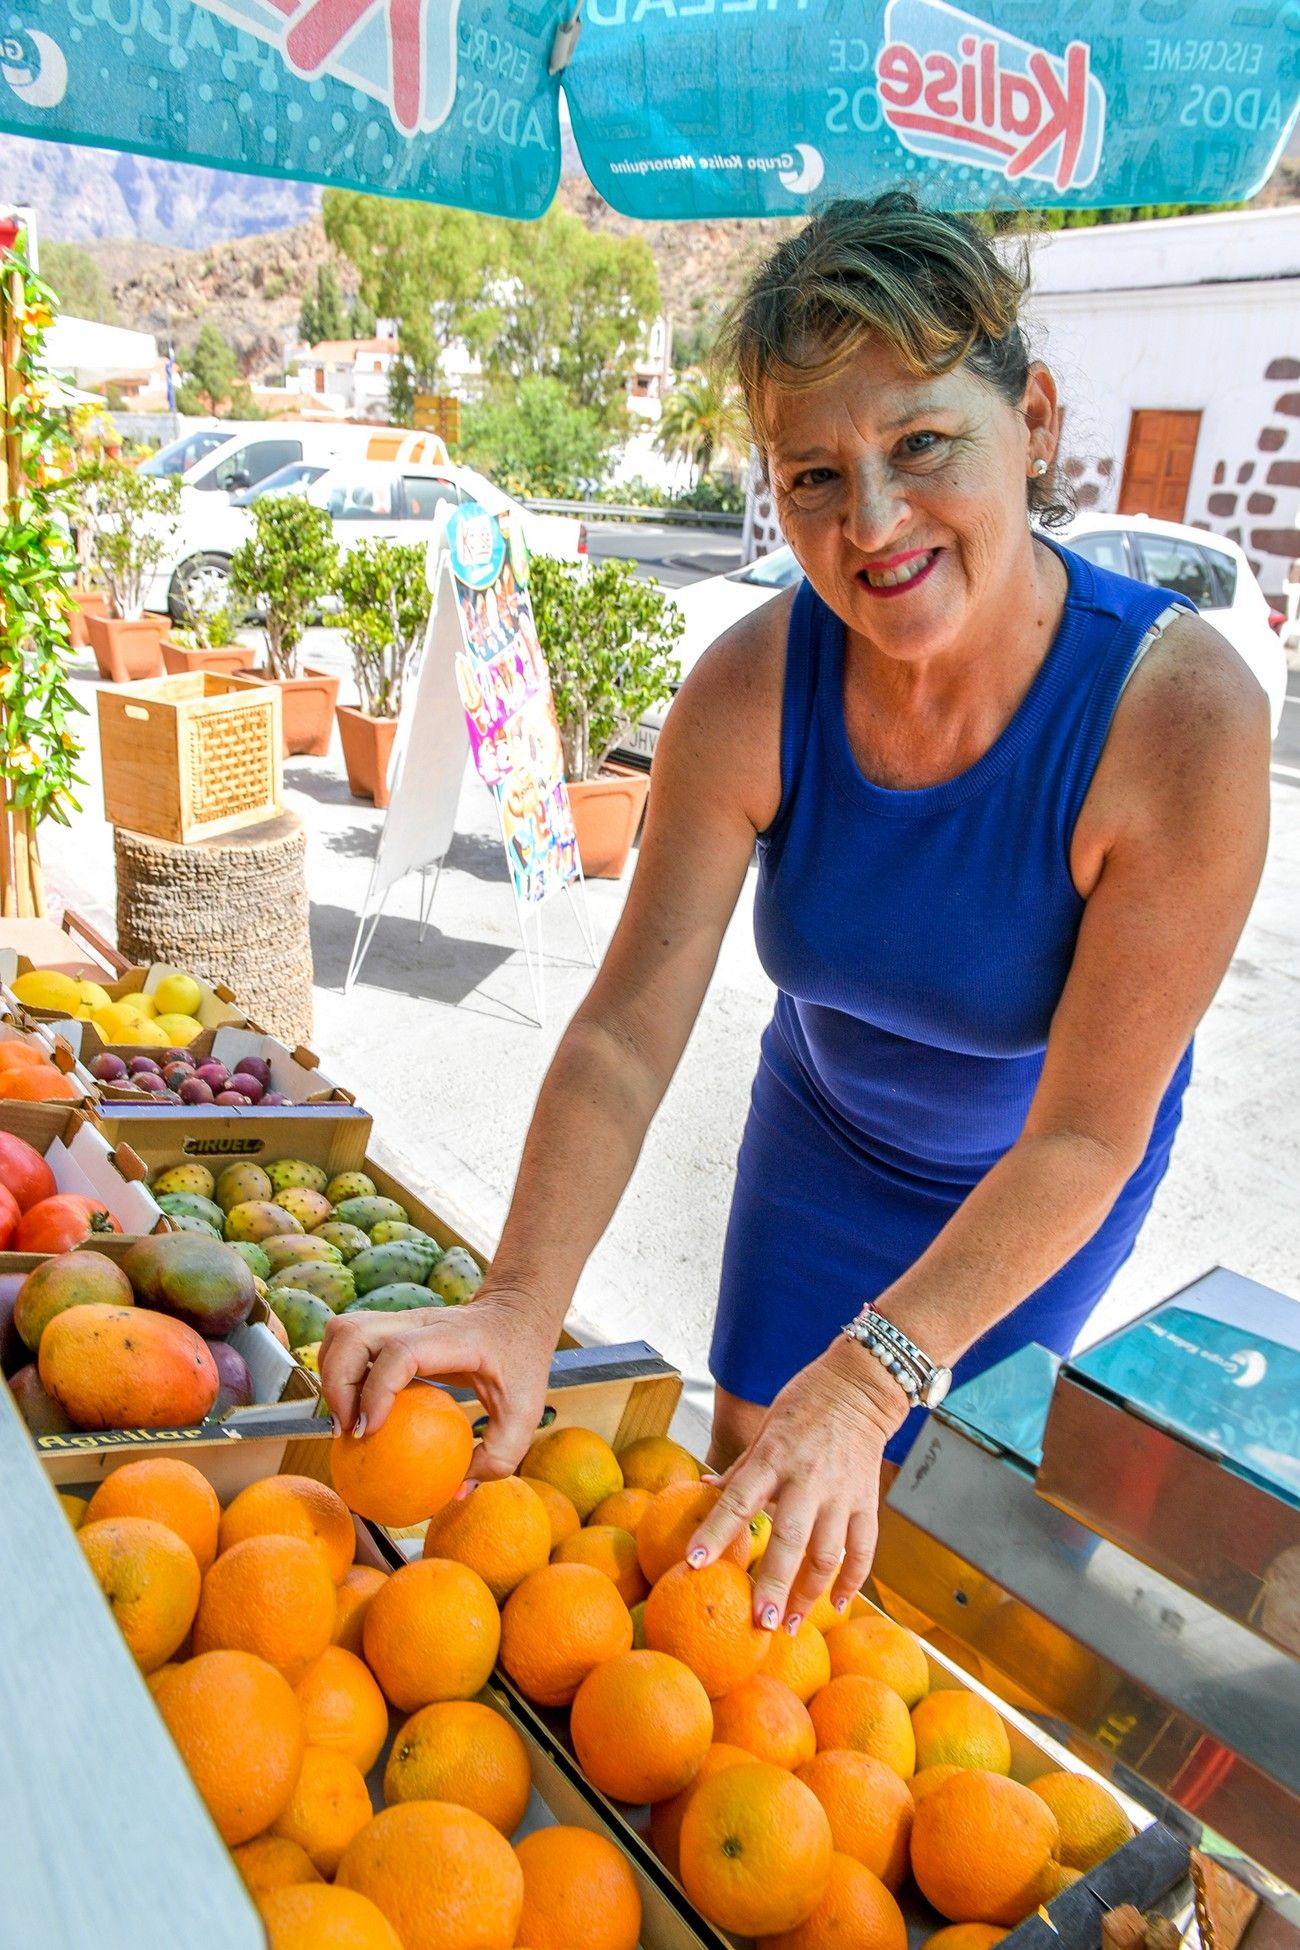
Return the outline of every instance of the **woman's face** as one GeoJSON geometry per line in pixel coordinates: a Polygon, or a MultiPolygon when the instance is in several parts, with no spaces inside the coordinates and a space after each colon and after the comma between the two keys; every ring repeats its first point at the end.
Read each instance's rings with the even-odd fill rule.
{"type": "Polygon", "coordinates": [[[1052,459],[1057,433],[1056,387],[1045,367],[1033,367],[1019,411],[964,366],[944,375],[916,376],[888,343],[875,338],[825,382],[800,392],[773,390],[769,400],[769,471],[783,531],[813,587],[846,624],[885,654],[910,662],[957,648],[977,649],[1023,615],[1032,556],[1026,516],[1026,482],[1034,458],[1052,459]]]}

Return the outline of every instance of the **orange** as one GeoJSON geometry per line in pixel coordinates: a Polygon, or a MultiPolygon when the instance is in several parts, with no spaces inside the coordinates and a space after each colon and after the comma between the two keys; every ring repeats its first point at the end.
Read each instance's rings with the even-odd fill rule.
{"type": "Polygon", "coordinates": [[[72,1101],[81,1097],[81,1087],[51,1064],[17,1066],[10,1064],[0,1070],[0,1098],[27,1101],[72,1101]]]}
{"type": "Polygon", "coordinates": [[[127,1463],[107,1476],[95,1491],[86,1510],[84,1522],[129,1515],[149,1518],[172,1529],[192,1550],[201,1572],[205,1572],[216,1556],[221,1509],[214,1489],[197,1469],[182,1460],[159,1457],[127,1463]]]}
{"type": "Polygon", "coordinates": [[[812,1914],[828,1888],[833,1848],[828,1817],[811,1790],[785,1770],[760,1762],[754,1766],[724,1769],[702,1784],[691,1797],[680,1828],[680,1878],[690,1900],[719,1928],[743,1936],[761,1936],[795,1928],[812,1914]]]}
{"type": "Polygon", "coordinates": [[[1082,1870],[1056,1863],[1049,1878],[1049,1885],[1042,1899],[1043,1903],[1049,1903],[1084,1875],[1082,1870]]]}
{"type": "Polygon", "coordinates": [[[841,1621],[841,1615],[837,1612],[828,1592],[823,1592],[815,1599],[806,1616],[805,1622],[813,1625],[824,1634],[835,1628],[841,1621]]]}
{"type": "Polygon", "coordinates": [[[50,1059],[47,1051],[43,1051],[35,1045],[22,1043],[14,1040],[6,1040],[0,1044],[0,1068],[15,1067],[42,1067],[49,1063],[50,1059]]]}
{"type": "Polygon", "coordinates": [[[232,1847],[266,1830],[287,1805],[297,1780],[306,1744],[300,1707],[283,1675],[265,1661],[244,1651],[226,1650],[199,1655],[169,1673],[153,1692],[158,1709],[224,1841],[232,1847]]]}
{"type": "Polygon", "coordinates": [[[532,1443],[520,1466],[521,1476],[545,1480],[566,1495],[581,1519],[584,1523],[600,1502],[624,1487],[624,1477],[612,1449],[601,1437],[584,1428],[568,1427],[549,1431],[532,1443]]]}
{"type": "MultiPolygon", "coordinates": [[[[678,1482],[658,1492],[640,1520],[636,1534],[638,1556],[645,1575],[653,1585],[676,1563],[684,1560],[691,1537],[713,1509],[719,1494],[717,1488],[692,1482],[678,1482]]],[[[751,1537],[743,1531],[722,1553],[723,1557],[745,1567],[750,1557],[751,1537]]]]}
{"type": "Polygon", "coordinates": [[[546,1511],[551,1525],[551,1546],[552,1550],[566,1537],[572,1534],[581,1527],[581,1519],[569,1498],[552,1484],[541,1479],[521,1476],[520,1480],[528,1483],[541,1500],[546,1511]]]}
{"type": "Polygon", "coordinates": [[[1006,1929],[991,1925],[976,1923],[949,1924],[928,1936],[920,1950],[990,1950],[1008,1934],[1006,1929]]]}
{"type": "Polygon", "coordinates": [[[685,1448],[668,1437],[659,1435],[640,1438],[625,1446],[619,1453],[618,1459],[626,1487],[655,1493],[675,1482],[699,1482],[701,1472],[698,1464],[685,1448]]]}
{"type": "Polygon", "coordinates": [[[527,1750],[518,1732],[504,1717],[479,1702],[438,1702],[423,1708],[405,1722],[396,1737],[384,1773],[384,1801],[389,1805],[418,1800],[448,1802],[474,1810],[508,1838],[522,1821],[531,1794],[531,1768],[527,1750]]]}
{"type": "Polygon", "coordinates": [[[81,1524],[85,1521],[88,1509],[88,1500],[75,1494],[61,1491],[57,1493],[60,1505],[74,1531],[80,1528],[81,1524]]]}
{"type": "Polygon", "coordinates": [[[929,1666],[921,1643],[913,1634],[883,1615],[865,1615],[838,1624],[826,1634],[832,1677],[854,1672],[879,1679],[892,1688],[910,1709],[929,1692],[929,1666]]]}
{"type": "Polygon", "coordinates": [[[234,1862],[249,1891],[257,1898],[269,1891],[298,1884],[319,1883],[323,1878],[303,1848],[297,1843],[273,1834],[264,1834],[232,1850],[234,1862]]]}
{"type": "Polygon", "coordinates": [[[403,1950],[403,1944],[390,1923],[372,1902],[355,1892],[318,1885],[272,1889],[258,1900],[258,1910],[267,1933],[267,1950],[403,1950]]]}
{"type": "Polygon", "coordinates": [[[1039,1796],[1056,1816],[1060,1832],[1060,1861],[1065,1868],[1087,1872],[1134,1837],[1134,1828],[1116,1799],[1103,1786],[1083,1776],[1065,1770],[1047,1773],[1029,1783],[1032,1792],[1039,1796]]]}
{"type": "Polygon", "coordinates": [[[992,1705],[978,1695],[954,1687],[933,1691],[913,1709],[912,1718],[918,1770],[940,1763],[951,1763],[965,1769],[979,1769],[1006,1775],[1011,1771],[1011,1749],[1005,1725],[992,1705]]]}
{"type": "Polygon", "coordinates": [[[453,1559],[470,1567],[484,1580],[497,1603],[501,1605],[523,1578],[546,1563],[551,1551],[551,1527],[547,1511],[535,1491],[517,1477],[483,1482],[465,1499],[450,1502],[431,1519],[424,1538],[423,1556],[453,1559]]]}
{"type": "Polygon", "coordinates": [[[866,1754],[850,1750],[829,1750],[819,1754],[796,1770],[799,1779],[812,1790],[828,1814],[836,1850],[856,1860],[878,1877],[887,1889],[896,1892],[904,1880],[909,1866],[909,1847],[914,1811],[907,1784],[888,1766],[866,1754]]]}
{"type": "Polygon", "coordinates": [[[297,1538],[269,1535],[249,1537],[221,1554],[205,1576],[194,1625],[194,1651],[199,1654],[220,1649],[242,1650],[264,1658],[295,1685],[329,1645],[336,1614],[335,1588],[320,1547],[297,1538]]]}
{"type": "Polygon", "coordinates": [[[308,1746],[289,1802],[273,1824],[274,1834],[299,1843],[325,1879],[332,1877],[348,1843],[373,1816],[374,1811],[366,1784],[358,1768],[334,1749],[308,1746]]]}
{"type": "Polygon", "coordinates": [[[597,1665],[631,1650],[633,1631],[628,1608],[606,1576],[588,1565],[552,1564],[527,1577],[506,1602],[501,1621],[501,1662],[527,1699],[544,1706],[568,1705],[582,1682],[597,1665]]]}
{"type": "Polygon", "coordinates": [[[331,1643],[294,1688],[303,1714],[307,1740],[311,1746],[328,1748],[340,1753],[364,1774],[375,1764],[388,1735],[388,1711],[383,1693],[361,1658],[331,1643]]]}
{"type": "Polygon", "coordinates": [[[808,1710],[789,1687],[761,1671],[741,1682],[714,1704],[715,1737],[746,1749],[762,1760],[792,1771],[813,1757],[816,1750],[816,1733],[808,1710]]]}
{"type": "Polygon", "coordinates": [[[510,1844],[480,1814],[445,1803],[418,1801],[383,1810],[352,1840],[340,1864],[335,1885],[365,1894],[380,1908],[398,1935],[403,1950],[511,1950],[523,1904],[524,1876],[510,1844]]]}
{"type": "Polygon", "coordinates": [[[1040,1903],[1053,1882],[1060,1836],[1056,1818],[1042,1798],[1004,1776],[982,1770],[964,1770],[928,1793],[916,1810],[911,1847],[912,1872],[922,1893],[939,1913],[952,1921],[993,1923],[1014,1927],[1040,1903]]]}
{"type": "Polygon", "coordinates": [[[729,1767],[759,1765],[757,1757],[743,1749],[727,1743],[714,1742],[709,1747],[694,1778],[675,1795],[651,1806],[649,1832],[651,1845],[670,1875],[679,1878],[679,1843],[681,1824],[691,1797],[703,1782],[729,1767]]]}
{"type": "Polygon", "coordinates": [[[582,1950],[637,1950],[641,1924],[641,1901],[636,1879],[627,1858],[611,1840],[580,1827],[557,1825],[536,1830],[517,1843],[515,1853],[524,1877],[524,1901],[517,1936],[531,1950],[571,1950],[580,1943],[582,1950]]]}
{"type": "Polygon", "coordinates": [[[145,1674],[169,1661],[189,1632],[199,1600],[201,1582],[199,1568],[189,1545],[166,1526],[144,1517],[125,1516],[84,1522],[76,1536],[136,1663],[145,1674]]]}
{"type": "Polygon", "coordinates": [[[475,1445],[469,1423],[449,1394],[437,1387],[417,1380],[400,1391],[382,1425],[358,1438],[351,1434],[336,1436],[331,1445],[331,1471],[334,1486],[349,1509],[378,1523],[399,1528],[410,1527],[434,1515],[448,1503],[465,1478],[475,1445]]]}
{"type": "Polygon", "coordinates": [[[830,1660],[825,1637],[808,1618],[793,1636],[783,1629],[767,1635],[767,1651],[761,1670],[769,1676],[785,1682],[805,1705],[831,1678],[830,1660]]]}
{"type": "Polygon", "coordinates": [[[337,1587],[335,1620],[332,1642],[360,1657],[362,1649],[362,1633],[366,1611],[373,1596],[387,1582],[387,1574],[372,1566],[354,1565],[346,1574],[337,1587]]]}
{"type": "Polygon", "coordinates": [[[814,1725],[818,1751],[843,1747],[865,1752],[889,1766],[905,1780],[916,1770],[916,1746],[907,1710],[898,1694],[882,1681],[860,1674],[847,1674],[831,1680],[811,1701],[808,1709],[814,1725]]]}
{"type": "Polygon", "coordinates": [[[647,1649],[645,1634],[645,1619],[646,1603],[644,1600],[630,1608],[630,1615],[633,1627],[633,1640],[632,1649],[640,1650],[647,1649]]]}
{"type": "Polygon", "coordinates": [[[695,1775],[713,1738],[713,1715],[705,1689],[685,1665],[665,1654],[648,1650],[625,1653],[594,1668],[578,1689],[570,1714],[570,1734],[580,1765],[597,1788],[614,1799],[633,1804],[659,1801],[679,1792],[695,1775]]]}
{"type": "Polygon", "coordinates": [[[363,1628],[363,1656],[390,1702],[406,1714],[437,1700],[470,1698],[485,1685],[496,1659],[501,1633],[501,1619],[490,1591],[476,1572],[452,1560],[432,1558],[406,1565],[392,1575],[370,1602],[363,1628]]]}
{"type": "Polygon", "coordinates": [[[630,1532],[614,1526],[590,1525],[562,1541],[553,1552],[553,1562],[589,1564],[606,1575],[615,1586],[626,1605],[639,1604],[647,1598],[649,1587],[638,1562],[635,1538],[630,1532]]]}
{"type": "Polygon", "coordinates": [[[626,1488],[608,1497],[595,1508],[588,1520],[590,1526],[611,1525],[625,1530],[634,1535],[641,1517],[652,1500],[652,1491],[640,1488],[626,1488]]]}
{"type": "Polygon", "coordinates": [[[874,1874],[843,1852],[833,1854],[825,1894],[809,1918],[794,1929],[760,1937],[758,1950],[840,1950],[851,1944],[854,1950],[907,1950],[907,1928],[895,1898],[874,1874]]]}
{"type": "Polygon", "coordinates": [[[718,1698],[752,1676],[766,1659],[771,1637],[752,1622],[753,1589],[747,1574],[736,1564],[725,1560],[695,1571],[683,1563],[674,1566],[658,1581],[646,1602],[645,1633],[647,1647],[676,1656],[695,1673],[711,1698],[718,1698]]]}
{"type": "Polygon", "coordinates": [[[292,1536],[317,1545],[322,1551],[333,1582],[337,1585],[352,1566],[356,1541],[353,1519],[341,1497],[325,1484],[308,1477],[291,1474],[262,1478],[238,1493],[221,1516],[219,1548],[223,1553],[248,1537],[266,1535],[292,1536]]]}
{"type": "Polygon", "coordinates": [[[924,1796],[951,1776],[963,1770],[953,1763],[936,1763],[919,1770],[907,1783],[914,1803],[918,1805],[924,1796]]]}

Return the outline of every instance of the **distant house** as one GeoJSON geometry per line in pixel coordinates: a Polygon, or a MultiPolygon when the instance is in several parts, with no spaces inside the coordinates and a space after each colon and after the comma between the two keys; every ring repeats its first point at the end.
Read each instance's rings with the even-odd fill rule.
{"type": "Polygon", "coordinates": [[[323,341],[312,346],[298,345],[287,348],[286,366],[297,365],[292,385],[298,393],[311,394],[352,417],[384,420],[388,417],[389,377],[399,349],[395,334],[369,338],[323,341]]]}
{"type": "Polygon", "coordinates": [[[671,360],[672,332],[671,318],[660,314],[652,323],[630,371],[627,388],[629,409],[634,417],[650,421],[659,420],[663,394],[673,385],[674,373],[671,360]]]}

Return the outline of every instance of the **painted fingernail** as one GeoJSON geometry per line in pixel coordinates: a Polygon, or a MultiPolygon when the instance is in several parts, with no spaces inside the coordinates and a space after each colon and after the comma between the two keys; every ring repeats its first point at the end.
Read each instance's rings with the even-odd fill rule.
{"type": "Polygon", "coordinates": [[[802,1614],[792,1613],[787,1618],[785,1624],[785,1630],[792,1637],[797,1634],[803,1622],[802,1614]]]}
{"type": "Polygon", "coordinates": [[[843,1615],[848,1609],[850,1603],[850,1599],[846,1597],[838,1597],[833,1602],[833,1607],[837,1614],[843,1615]]]}
{"type": "Polygon", "coordinates": [[[330,1419],[331,1423],[331,1429],[333,1436],[337,1437],[342,1433],[341,1429],[341,1425],[337,1416],[332,1415],[330,1419]]]}
{"type": "Polygon", "coordinates": [[[762,1610],[759,1621],[762,1629],[768,1631],[775,1631],[779,1622],[777,1607],[769,1602],[762,1610]]]}
{"type": "Polygon", "coordinates": [[[700,1481],[704,1486],[715,1486],[720,1480],[719,1476],[706,1472],[701,1472],[700,1481]]]}
{"type": "Polygon", "coordinates": [[[367,1418],[364,1412],[359,1414],[353,1427],[352,1434],[354,1438],[359,1438],[363,1436],[366,1428],[367,1418]]]}
{"type": "Polygon", "coordinates": [[[465,1481],[455,1492],[452,1500],[457,1502],[465,1500],[478,1486],[475,1481],[465,1481]]]}
{"type": "Polygon", "coordinates": [[[707,1553],[703,1548],[698,1547],[687,1554],[687,1563],[692,1569],[699,1569],[705,1565],[707,1553]]]}

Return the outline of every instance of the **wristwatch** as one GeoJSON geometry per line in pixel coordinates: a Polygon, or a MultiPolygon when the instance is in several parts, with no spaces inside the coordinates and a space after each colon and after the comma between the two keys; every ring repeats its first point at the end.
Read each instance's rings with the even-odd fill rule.
{"type": "Polygon", "coordinates": [[[916,1404],[930,1408],[942,1403],[953,1381],[950,1367],[933,1363],[904,1332],[875,1309],[874,1303],[868,1302],[857,1317],[842,1328],[842,1335],[859,1343],[883,1365],[916,1404]]]}

